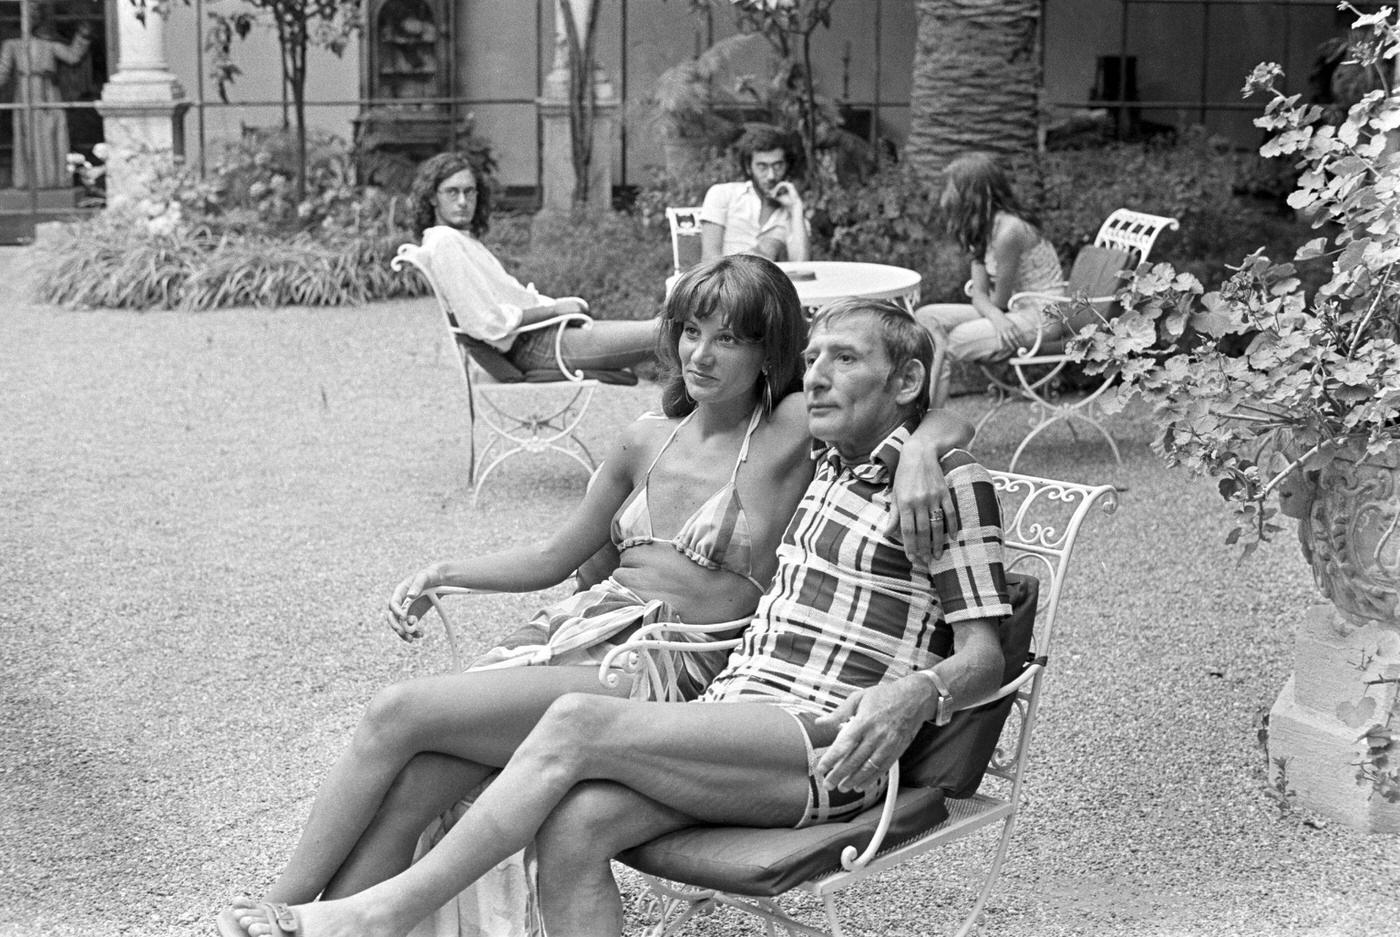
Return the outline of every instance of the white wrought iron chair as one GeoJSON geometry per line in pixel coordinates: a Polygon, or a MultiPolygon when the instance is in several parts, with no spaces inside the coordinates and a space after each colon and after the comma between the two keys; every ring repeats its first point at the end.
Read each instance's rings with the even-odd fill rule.
{"type": "MultiPolygon", "coordinates": [[[[461,360],[468,398],[469,438],[469,484],[474,505],[483,483],[507,459],[521,453],[559,452],[591,473],[597,465],[591,453],[576,434],[599,383],[633,385],[638,379],[631,370],[584,371],[568,368],[561,353],[562,330],[557,330],[555,345],[556,368],[522,372],[493,346],[466,333],[438,284],[429,253],[419,245],[407,242],[399,247],[390,265],[397,272],[410,265],[426,278],[445,317],[448,333],[461,360]],[[478,453],[476,437],[479,423],[489,436],[478,453]]],[[[562,323],[591,321],[587,315],[573,312],[521,327],[514,334],[556,327],[562,323]]]]}
{"type": "Polygon", "coordinates": [[[1122,462],[1117,444],[1103,424],[1097,409],[1098,400],[1112,386],[1108,379],[1082,397],[1067,398],[1059,392],[1061,375],[1072,359],[1065,353],[1066,340],[1092,321],[1108,320],[1120,312],[1114,296],[1133,271],[1146,261],[1154,243],[1163,231],[1179,228],[1177,219],[1119,208],[1104,221],[1092,244],[1080,250],[1068,281],[1052,292],[1021,292],[1010,297],[1009,308],[1031,301],[1060,311],[1060,322],[1051,318],[1029,347],[1024,347],[1005,360],[981,366],[995,401],[993,406],[975,425],[977,433],[1010,402],[1023,401],[1031,404],[1030,429],[1017,446],[1008,467],[1013,472],[1025,448],[1037,436],[1055,424],[1064,421],[1074,435],[1075,420],[1095,429],[1106,440],[1117,464],[1122,462]],[[997,371],[1001,365],[1011,369],[1011,381],[997,371]]]}
{"type": "MultiPolygon", "coordinates": [[[[849,886],[981,830],[999,828],[985,875],[971,907],[955,933],[962,937],[976,925],[997,879],[1013,836],[1049,651],[1071,553],[1088,512],[1097,503],[1107,513],[1116,508],[1116,493],[1110,485],[1089,486],[1004,472],[992,472],[1001,503],[1008,570],[1022,578],[1013,591],[1014,613],[1004,621],[1001,636],[1008,667],[1004,685],[992,698],[968,705],[946,728],[925,727],[890,773],[889,793],[884,802],[851,821],[800,830],[767,830],[733,827],[697,827],[678,831],[623,853],[618,859],[642,873],[656,918],[646,932],[652,937],[678,933],[693,916],[722,907],[734,908],[765,921],[770,936],[778,926],[792,933],[842,937],[837,895],[849,886]],[[794,920],[784,908],[780,896],[800,890],[820,898],[826,919],[826,930],[794,920]],[[989,790],[978,789],[986,774],[989,790]]],[[[603,664],[603,675],[614,673],[620,657],[635,655],[626,665],[651,669],[653,678],[665,681],[647,650],[660,646],[683,650],[696,645],[638,635],[645,642],[618,647],[603,664]]]]}
{"type": "Polygon", "coordinates": [[[666,281],[666,294],[669,295],[675,283],[681,275],[700,263],[702,258],[700,207],[669,207],[665,209],[669,227],[673,258],[673,271],[666,281]]]}

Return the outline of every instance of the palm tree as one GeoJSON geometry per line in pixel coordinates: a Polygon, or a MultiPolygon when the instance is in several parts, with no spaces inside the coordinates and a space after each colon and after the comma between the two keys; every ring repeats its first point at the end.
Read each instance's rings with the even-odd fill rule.
{"type": "Polygon", "coordinates": [[[1027,152],[1036,146],[1041,71],[1039,45],[1040,0],[916,0],[917,38],[913,73],[908,161],[921,177],[932,178],[955,156],[974,150],[1008,153],[1027,152]]]}

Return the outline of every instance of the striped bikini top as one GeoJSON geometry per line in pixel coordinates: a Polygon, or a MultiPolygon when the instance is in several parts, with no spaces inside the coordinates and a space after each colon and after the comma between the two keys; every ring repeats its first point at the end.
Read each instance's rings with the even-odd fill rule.
{"type": "Polygon", "coordinates": [[[762,407],[756,408],[747,429],[729,481],[701,505],[682,525],[672,538],[659,538],[653,532],[648,500],[649,477],[656,464],[694,412],[678,423],[649,466],[641,486],[633,490],[614,516],[611,527],[611,537],[620,553],[634,546],[653,543],[671,544],[676,550],[701,567],[726,571],[745,578],[762,592],[767,588],[752,575],[752,541],[747,517],[742,506],[736,485],[739,468],[746,461],[750,440],[762,415],[762,407]]]}

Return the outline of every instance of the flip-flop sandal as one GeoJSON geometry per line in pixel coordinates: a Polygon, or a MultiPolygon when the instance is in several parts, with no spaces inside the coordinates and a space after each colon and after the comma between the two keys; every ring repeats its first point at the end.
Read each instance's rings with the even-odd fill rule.
{"type": "Polygon", "coordinates": [[[263,902],[257,906],[257,910],[263,915],[264,921],[272,927],[274,931],[268,937],[290,937],[300,931],[298,920],[294,911],[285,903],[263,902]]]}

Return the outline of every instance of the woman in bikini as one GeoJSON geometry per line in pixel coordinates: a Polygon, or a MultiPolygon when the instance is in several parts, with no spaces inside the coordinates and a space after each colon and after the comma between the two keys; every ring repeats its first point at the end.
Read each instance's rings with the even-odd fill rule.
{"type": "Polygon", "coordinates": [[[939,202],[945,231],[971,258],[968,303],[934,303],[915,310],[915,317],[946,350],[941,374],[935,376],[932,404],[943,407],[949,390],[951,361],[996,361],[1032,344],[1044,321],[1043,302],[1020,302],[1012,309],[1010,297],[1022,291],[1045,291],[1060,285],[1064,278],[1056,251],[1020,204],[1004,171],[991,154],[971,153],[954,160],[943,170],[946,183],[939,202]]]}
{"type": "MultiPolygon", "coordinates": [[[[746,625],[776,568],[776,548],[813,471],[799,371],[807,329],[794,288],[778,267],[754,255],[733,255],[701,266],[683,276],[666,302],[658,353],[671,373],[663,391],[664,418],[644,417],[625,428],[579,506],[545,541],[491,555],[430,565],[398,585],[389,603],[390,624],[406,639],[417,637],[425,590],[442,585],[524,593],[557,584],[609,541],[620,551],[619,565],[609,578],[535,616],[545,640],[539,647],[488,654],[501,666],[406,681],[381,690],[369,705],[349,745],[320,789],[301,839],[264,901],[299,903],[354,894],[408,867],[423,827],[506,763],[552,701],[569,692],[631,695],[630,681],[608,688],[599,681],[596,661],[611,643],[651,620],[746,625]],[[504,667],[518,657],[553,666],[504,667]]],[[[968,441],[969,427],[955,416],[928,416],[901,460],[899,488],[905,541],[926,563],[932,545],[927,519],[935,507],[951,518],[952,505],[937,466],[938,454],[968,441]]],[[[725,663],[723,654],[688,661],[678,680],[685,697],[696,696],[725,663]]],[[[241,901],[218,917],[221,935],[240,937],[256,903],[241,901]]]]}

